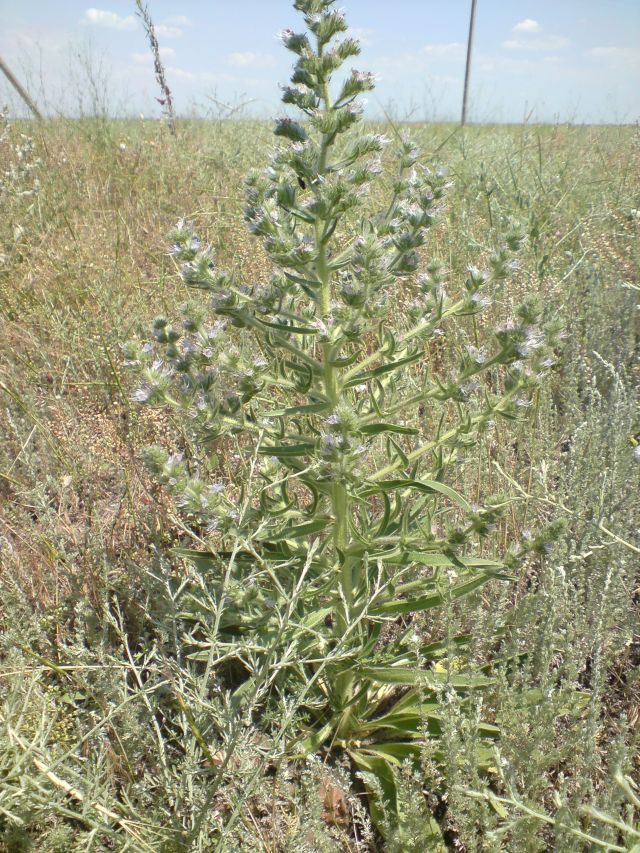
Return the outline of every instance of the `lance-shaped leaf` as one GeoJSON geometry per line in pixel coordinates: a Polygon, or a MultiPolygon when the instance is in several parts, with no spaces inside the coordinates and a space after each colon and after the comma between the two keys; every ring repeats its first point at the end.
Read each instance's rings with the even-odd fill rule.
{"type": "Polygon", "coordinates": [[[287,527],[276,533],[265,532],[261,539],[273,542],[285,541],[304,538],[319,532],[327,527],[331,523],[331,519],[319,519],[303,524],[295,526],[287,527]]]}
{"type": "Polygon", "coordinates": [[[435,589],[432,593],[404,600],[393,600],[374,605],[368,611],[370,615],[379,616],[393,616],[424,611],[438,607],[450,600],[456,600],[469,594],[487,583],[494,576],[485,573],[481,573],[465,581],[451,586],[445,590],[435,589]]]}
{"type": "MultiPolygon", "coordinates": [[[[386,749],[380,748],[380,751],[364,749],[350,749],[349,754],[354,764],[359,770],[369,794],[369,800],[372,819],[377,826],[382,826],[385,819],[385,812],[392,814],[400,839],[404,829],[404,821],[398,807],[398,791],[392,766],[399,766],[404,760],[419,761],[420,747],[415,745],[402,745],[398,750],[394,744],[388,744],[386,749]],[[379,785],[386,803],[382,804],[377,800],[375,781],[379,785]]],[[[425,853],[448,853],[438,822],[430,815],[421,827],[421,839],[425,853]]]]}
{"type": "Polygon", "coordinates": [[[358,493],[362,496],[365,496],[402,489],[410,489],[419,491],[425,493],[438,493],[444,495],[466,512],[472,512],[472,507],[466,499],[451,487],[437,481],[431,480],[417,480],[406,478],[400,478],[396,479],[384,480],[377,483],[369,483],[358,493]]]}
{"type": "Polygon", "coordinates": [[[421,351],[417,351],[411,355],[379,366],[370,370],[351,376],[352,371],[346,374],[345,388],[349,388],[365,382],[373,378],[376,378],[394,372],[425,357],[425,352],[421,351]]]}
{"type": "Polygon", "coordinates": [[[321,402],[288,407],[265,412],[262,417],[271,418],[291,416],[299,414],[306,415],[322,413],[330,410],[331,406],[329,402],[321,402]]]}
{"type": "Polygon", "coordinates": [[[263,326],[275,329],[283,332],[304,335],[313,335],[317,334],[317,329],[314,327],[298,326],[291,324],[273,322],[269,322],[258,318],[258,320],[263,326]]]}
{"type": "Polygon", "coordinates": [[[360,433],[372,436],[387,432],[409,435],[415,435],[419,433],[418,429],[401,425],[386,423],[374,423],[361,426],[359,429],[360,433]]]}
{"type": "Polygon", "coordinates": [[[305,456],[314,451],[315,445],[309,442],[298,443],[300,444],[286,445],[276,445],[272,446],[266,445],[261,445],[257,450],[258,454],[277,457],[294,457],[305,456]]]}
{"type": "Polygon", "coordinates": [[[367,679],[380,684],[391,684],[411,686],[426,685],[428,690],[428,681],[446,682],[455,688],[461,690],[479,689],[494,684],[494,680],[481,674],[465,675],[437,672],[433,670],[426,670],[415,667],[409,667],[403,664],[399,664],[394,666],[376,665],[355,667],[355,671],[358,677],[367,679]]]}

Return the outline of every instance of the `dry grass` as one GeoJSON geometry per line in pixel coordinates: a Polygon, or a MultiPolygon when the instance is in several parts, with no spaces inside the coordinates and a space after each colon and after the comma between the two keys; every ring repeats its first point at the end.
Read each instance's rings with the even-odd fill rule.
{"type": "MultiPolygon", "coordinates": [[[[25,592],[36,618],[49,614],[56,639],[62,641],[78,599],[98,605],[108,590],[181,537],[167,498],[142,470],[140,448],[155,441],[173,449],[186,449],[180,425],[162,414],[138,411],[129,400],[130,388],[119,345],[146,332],[154,315],[171,315],[188,297],[166,254],[165,234],[181,215],[194,220],[202,236],[213,244],[221,267],[236,267],[249,283],[266,274],[265,258],[242,222],[242,180],[250,167],[264,164],[271,135],[267,126],[247,123],[179,123],[177,139],[153,123],[47,122],[27,130],[34,135],[42,190],[32,211],[24,214],[24,233],[0,270],[0,581],[25,592]]],[[[541,494],[541,462],[558,479],[572,422],[567,415],[572,401],[559,403],[569,382],[578,387],[578,361],[607,346],[605,358],[621,357],[630,389],[639,375],[637,352],[640,330],[633,300],[640,266],[639,218],[630,212],[640,207],[640,137],[636,128],[470,128],[452,135],[451,127],[415,127],[426,153],[440,149],[437,160],[448,164],[454,183],[446,226],[437,230],[429,251],[442,257],[454,277],[489,251],[498,225],[512,217],[524,222],[530,236],[520,271],[494,298],[494,318],[507,316],[527,292],[539,291],[570,326],[569,350],[576,363],[565,364],[528,423],[509,430],[504,427],[477,449],[476,467],[464,469],[464,489],[473,498],[505,488],[500,469],[518,480],[528,492],[541,494]]],[[[638,680],[628,672],[637,667],[638,636],[621,648],[615,642],[609,674],[612,715],[637,721],[640,706],[638,680]]],[[[514,589],[487,601],[483,625],[490,629],[492,606],[501,611],[525,599],[541,569],[533,564],[514,589]]],[[[500,533],[505,543],[546,514],[527,501],[507,516],[500,533]]],[[[637,582],[620,617],[628,626],[629,608],[638,608],[637,582]]],[[[633,541],[635,531],[614,519],[616,535],[633,541]]],[[[626,439],[640,440],[639,420],[626,439]]]]}

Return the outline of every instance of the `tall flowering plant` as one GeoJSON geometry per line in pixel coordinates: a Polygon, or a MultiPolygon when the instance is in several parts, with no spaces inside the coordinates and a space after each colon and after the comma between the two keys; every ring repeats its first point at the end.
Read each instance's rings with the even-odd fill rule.
{"type": "MultiPolygon", "coordinates": [[[[181,551],[207,574],[212,605],[193,615],[191,660],[207,662],[209,674],[221,660],[243,684],[267,684],[266,696],[296,697],[296,726],[287,743],[291,755],[341,749],[366,779],[376,778],[392,808],[395,800],[393,766],[418,755],[425,738],[439,735],[442,688],[464,692],[484,686],[487,676],[458,665],[455,673],[435,663],[446,655],[447,643],[422,644],[412,619],[469,595],[517,561],[518,553],[480,558],[473,551],[479,539],[490,538],[502,505],[498,498],[483,507],[473,506],[447,482],[452,464],[499,418],[515,418],[553,358],[556,329],[541,323],[541,306],[532,300],[493,335],[493,347],[468,346],[446,376],[431,356],[448,326],[477,316],[488,306],[491,286],[508,276],[523,238],[510,232],[483,270],[469,268],[463,281],[448,293],[442,264],[428,256],[430,231],[442,211],[449,183],[443,168],[429,169],[408,135],[386,136],[361,129],[362,95],[374,88],[374,75],[353,69],[337,84],[333,75],[360,52],[333,0],[295,0],[308,31],[284,30],[281,42],[296,58],[290,85],[284,87],[283,102],[301,112],[301,119],[281,118],[274,127],[277,143],[267,167],[248,176],[245,216],[250,231],[261,240],[274,272],[268,281],[254,283],[217,268],[212,252],[183,220],[172,233],[172,253],[187,284],[208,293],[209,309],[187,304],[180,327],[157,319],[152,343],[130,347],[129,356],[140,377],[137,401],[182,408],[202,454],[196,465],[152,447],[147,456],[153,471],[171,488],[184,515],[210,538],[210,551],[181,551]],[[223,483],[210,472],[209,453],[232,445],[238,449],[238,476],[223,483]],[[385,205],[372,210],[372,186],[391,180],[385,205]]],[[[496,736],[494,726],[482,725],[483,735],[496,736]]]]}

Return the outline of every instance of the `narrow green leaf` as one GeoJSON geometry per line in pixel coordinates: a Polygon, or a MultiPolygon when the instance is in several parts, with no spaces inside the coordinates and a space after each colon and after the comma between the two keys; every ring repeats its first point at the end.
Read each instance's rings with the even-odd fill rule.
{"type": "MultiPolygon", "coordinates": [[[[405,829],[405,822],[399,808],[397,787],[391,764],[398,765],[398,760],[392,757],[387,758],[384,754],[366,754],[363,749],[349,750],[349,754],[355,766],[359,768],[369,795],[369,802],[371,815],[374,822],[381,829],[385,818],[385,811],[390,812],[397,826],[396,832],[401,840],[405,829]],[[372,786],[368,779],[376,779],[382,789],[384,799],[388,802],[386,811],[373,795],[372,786]]],[[[422,849],[427,853],[447,853],[447,848],[444,842],[438,822],[432,817],[428,817],[426,824],[421,825],[421,833],[422,849]]],[[[411,753],[406,756],[417,760],[419,756],[411,753]]],[[[390,745],[392,751],[394,745],[390,745]]]]}
{"type": "Polygon", "coordinates": [[[453,502],[462,508],[466,512],[471,512],[472,508],[468,501],[452,488],[442,483],[431,480],[416,480],[404,478],[384,480],[374,484],[367,484],[359,494],[363,496],[373,495],[382,491],[391,491],[401,489],[411,489],[426,493],[439,493],[447,497],[453,502]]]}
{"type": "Polygon", "coordinates": [[[488,795],[488,802],[490,806],[498,816],[504,820],[508,820],[509,814],[507,810],[498,799],[494,796],[488,795]]]}
{"type": "Polygon", "coordinates": [[[245,696],[249,695],[256,688],[256,681],[254,677],[250,677],[237,688],[231,695],[231,702],[235,705],[242,702],[245,696]]]}
{"type": "Polygon", "coordinates": [[[287,271],[284,272],[286,278],[298,284],[305,285],[310,288],[320,288],[322,283],[317,280],[312,280],[301,277],[287,271]]]}
{"type": "Polygon", "coordinates": [[[270,542],[276,542],[308,537],[326,528],[331,523],[331,519],[319,519],[300,525],[287,527],[276,533],[265,532],[263,538],[270,542]]]}
{"type": "MultiPolygon", "coordinates": [[[[409,467],[409,459],[404,450],[393,438],[389,436],[387,440],[387,444],[393,447],[398,455],[404,467],[409,467]]],[[[389,455],[391,458],[391,454],[389,451],[389,455]]]]}
{"type": "Polygon", "coordinates": [[[319,730],[313,733],[300,741],[294,742],[291,746],[292,754],[297,756],[304,757],[316,752],[326,740],[330,738],[334,731],[335,721],[332,719],[319,730]]]}
{"type": "Polygon", "coordinates": [[[391,511],[391,504],[387,494],[383,492],[382,495],[384,503],[384,511],[377,528],[376,533],[376,538],[384,535],[390,519],[391,511]]]}
{"type": "Polygon", "coordinates": [[[380,684],[392,684],[414,686],[419,683],[423,683],[427,673],[426,671],[413,668],[388,666],[364,666],[357,668],[356,672],[360,678],[365,678],[380,684]]]}
{"type": "Polygon", "coordinates": [[[441,732],[441,727],[438,702],[420,703],[416,701],[415,706],[406,710],[393,711],[380,717],[375,718],[361,725],[360,730],[363,736],[371,737],[372,733],[379,731],[392,731],[403,738],[415,739],[423,736],[424,722],[428,723],[430,733],[435,734],[441,732]]]}
{"type": "Polygon", "coordinates": [[[448,599],[456,599],[466,596],[492,579],[492,575],[483,573],[464,582],[451,587],[446,593],[438,591],[412,599],[388,601],[373,607],[369,610],[370,615],[388,616],[419,612],[441,606],[448,599]]]}
{"type": "Polygon", "coordinates": [[[313,611],[302,618],[299,624],[312,628],[324,621],[329,616],[333,613],[333,608],[327,607],[313,611]]]}
{"type": "Polygon", "coordinates": [[[343,368],[350,366],[354,363],[360,354],[361,352],[357,351],[350,355],[351,356],[346,356],[333,359],[333,358],[329,360],[329,364],[334,367],[343,368]]]}
{"type": "Polygon", "coordinates": [[[330,410],[330,402],[319,402],[317,403],[289,407],[265,412],[261,417],[271,418],[304,414],[302,415],[321,413],[330,410]]]}
{"type": "Polygon", "coordinates": [[[484,688],[496,682],[495,680],[479,674],[473,675],[463,675],[454,673],[438,672],[432,669],[428,670],[405,666],[363,666],[356,669],[358,676],[362,678],[367,678],[377,683],[415,686],[426,683],[427,678],[450,684],[455,688],[463,690],[484,688]]]}
{"type": "MultiPolygon", "coordinates": [[[[392,770],[388,762],[377,756],[367,755],[360,750],[349,750],[349,754],[354,764],[361,772],[366,785],[368,776],[374,777],[380,785],[388,808],[397,820],[397,790],[392,770]]],[[[374,795],[370,784],[367,788],[369,796],[369,805],[372,819],[376,825],[381,826],[385,816],[385,811],[374,795]]]]}
{"type": "Polygon", "coordinates": [[[425,352],[419,351],[407,357],[381,365],[375,368],[355,375],[349,378],[350,371],[346,377],[345,387],[349,388],[367,381],[373,378],[379,377],[393,372],[405,366],[413,363],[425,357],[425,352]]]}
{"type": "Polygon", "coordinates": [[[315,445],[309,442],[292,445],[278,445],[270,446],[262,445],[257,450],[258,454],[262,455],[280,457],[295,457],[309,455],[314,449],[315,445]]]}
{"type": "MultiPolygon", "coordinates": [[[[418,563],[430,566],[450,566],[454,564],[451,558],[444,554],[435,552],[420,552],[414,551],[409,553],[408,556],[411,562],[418,563]]],[[[469,557],[457,557],[458,562],[464,565],[464,567],[474,569],[485,569],[487,570],[504,568],[504,564],[494,559],[469,557]]]]}
{"type": "Polygon", "coordinates": [[[414,428],[388,423],[375,423],[371,424],[367,424],[359,428],[360,432],[365,435],[372,435],[372,436],[387,432],[409,435],[414,435],[418,434],[419,430],[414,428]]]}
{"type": "Polygon", "coordinates": [[[445,640],[436,641],[421,647],[420,652],[421,657],[429,659],[436,659],[446,655],[451,644],[460,649],[467,649],[471,641],[471,635],[459,635],[445,640]]]}
{"type": "Polygon", "coordinates": [[[318,330],[314,327],[308,327],[289,325],[282,323],[278,323],[270,322],[257,318],[259,323],[264,326],[278,330],[278,331],[303,335],[308,335],[317,334],[318,330]]]}
{"type": "Polygon", "coordinates": [[[210,650],[201,650],[201,651],[190,653],[186,656],[188,660],[199,662],[206,662],[210,657],[210,650]]]}
{"type": "Polygon", "coordinates": [[[221,555],[208,551],[201,551],[185,548],[177,547],[171,549],[171,553],[177,557],[188,560],[196,566],[200,571],[206,571],[216,567],[219,564],[221,555]]]}
{"type": "Polygon", "coordinates": [[[378,757],[389,763],[399,766],[407,759],[419,758],[421,750],[420,744],[408,742],[387,742],[373,744],[358,748],[357,752],[361,755],[365,755],[367,758],[378,757]]]}

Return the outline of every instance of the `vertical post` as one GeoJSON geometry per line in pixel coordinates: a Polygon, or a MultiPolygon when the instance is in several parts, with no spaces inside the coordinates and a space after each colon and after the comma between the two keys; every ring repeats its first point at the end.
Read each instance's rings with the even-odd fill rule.
{"type": "Polygon", "coordinates": [[[468,93],[470,75],[472,48],[474,33],[476,5],[477,0],[471,0],[471,11],[467,47],[466,60],[464,84],[462,110],[461,121],[461,125],[465,125],[467,117],[468,93]]]}
{"type": "Polygon", "coordinates": [[[34,102],[3,60],[0,56],[0,69],[4,74],[37,119],[42,119],[42,115],[34,102]]]}

